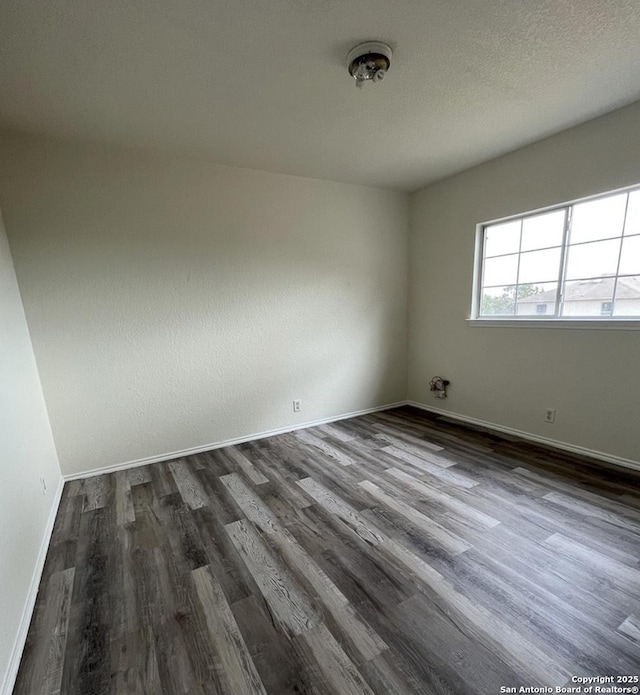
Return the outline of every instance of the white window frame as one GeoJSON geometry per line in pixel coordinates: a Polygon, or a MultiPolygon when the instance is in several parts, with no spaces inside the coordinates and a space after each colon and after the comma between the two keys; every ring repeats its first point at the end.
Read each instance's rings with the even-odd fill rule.
{"type": "MultiPolygon", "coordinates": [[[[558,281],[559,290],[556,300],[556,314],[559,314],[564,280],[570,223],[569,210],[577,204],[640,190],[640,183],[625,187],[529,211],[487,221],[476,225],[473,278],[472,302],[470,315],[467,321],[471,326],[499,327],[596,329],[615,330],[640,330],[640,318],[617,318],[609,316],[577,317],[576,318],[550,315],[529,315],[525,317],[510,316],[504,317],[495,316],[485,317],[480,316],[480,305],[482,294],[482,278],[485,229],[492,225],[526,218],[558,210],[566,210],[565,221],[561,251],[560,269],[558,281]]],[[[616,273],[615,283],[619,277],[616,273]]]]}

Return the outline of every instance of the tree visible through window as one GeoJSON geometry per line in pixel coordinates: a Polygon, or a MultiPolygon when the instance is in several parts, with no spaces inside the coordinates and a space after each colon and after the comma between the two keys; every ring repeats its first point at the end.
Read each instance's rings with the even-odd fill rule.
{"type": "Polygon", "coordinates": [[[581,202],[569,203],[551,210],[485,225],[482,229],[482,251],[480,261],[478,301],[475,311],[477,317],[510,318],[640,318],[640,188],[602,196],[581,202]]]}

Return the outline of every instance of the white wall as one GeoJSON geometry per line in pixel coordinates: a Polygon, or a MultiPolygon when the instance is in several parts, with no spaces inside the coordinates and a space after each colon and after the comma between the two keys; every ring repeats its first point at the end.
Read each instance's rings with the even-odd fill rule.
{"type": "Polygon", "coordinates": [[[470,312],[476,224],[640,182],[640,102],[438,183],[413,195],[411,203],[409,349],[409,399],[466,416],[640,462],[640,436],[637,429],[640,412],[640,332],[565,329],[472,327],[465,321],[470,312]],[[427,382],[436,373],[451,380],[450,397],[445,401],[434,401],[428,392],[427,382]],[[557,421],[553,426],[543,422],[544,408],[557,407],[557,421]]]}
{"type": "Polygon", "coordinates": [[[15,671],[18,653],[14,653],[14,648],[23,646],[18,638],[25,608],[32,602],[33,596],[30,592],[34,569],[40,568],[41,552],[61,477],[23,309],[6,236],[0,219],[0,533],[0,693],[11,687],[15,671]],[[47,494],[43,495],[40,480],[41,476],[46,480],[47,494]]]}
{"type": "Polygon", "coordinates": [[[75,473],[394,402],[405,398],[408,195],[388,191],[221,166],[129,150],[80,145],[5,134],[0,140],[0,197],[63,473],[75,473]],[[292,399],[302,399],[302,413],[292,413],[292,399]]]}

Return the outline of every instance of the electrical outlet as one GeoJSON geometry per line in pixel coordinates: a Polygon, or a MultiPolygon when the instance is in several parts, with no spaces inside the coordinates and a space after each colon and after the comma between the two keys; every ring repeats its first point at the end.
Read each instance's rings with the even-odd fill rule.
{"type": "Polygon", "coordinates": [[[300,412],[301,410],[301,400],[293,400],[293,412],[300,412]]]}
{"type": "Polygon", "coordinates": [[[555,422],[556,414],[556,409],[548,408],[545,411],[545,422],[549,423],[553,423],[555,422]]]}
{"type": "Polygon", "coordinates": [[[43,495],[46,495],[47,489],[46,481],[44,477],[40,477],[40,481],[43,495]]]}

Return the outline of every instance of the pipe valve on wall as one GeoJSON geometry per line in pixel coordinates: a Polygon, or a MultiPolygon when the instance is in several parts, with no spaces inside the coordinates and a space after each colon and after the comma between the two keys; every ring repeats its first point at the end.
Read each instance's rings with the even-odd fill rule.
{"type": "Polygon", "coordinates": [[[446,391],[447,387],[450,383],[450,381],[439,376],[434,376],[429,383],[429,387],[430,391],[434,393],[435,397],[442,399],[442,398],[446,398],[447,394],[446,391]]]}

